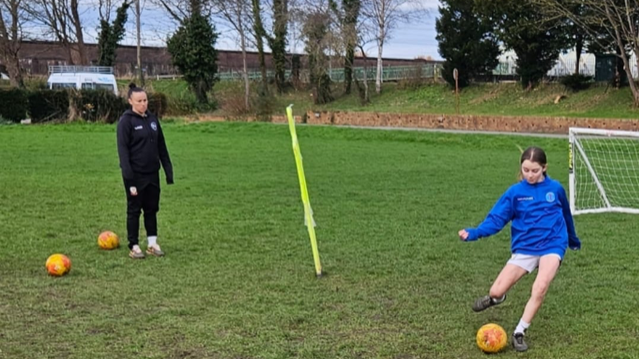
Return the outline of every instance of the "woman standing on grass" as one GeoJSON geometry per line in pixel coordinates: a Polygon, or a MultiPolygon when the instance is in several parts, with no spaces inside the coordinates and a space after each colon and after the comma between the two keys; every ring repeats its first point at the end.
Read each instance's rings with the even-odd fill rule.
{"type": "Polygon", "coordinates": [[[148,240],[147,253],[156,256],[165,255],[157,242],[157,214],[159,210],[160,190],[159,170],[161,164],[164,169],[167,184],[173,184],[173,169],[164,137],[159,121],[153,114],[147,111],[148,104],[147,95],[144,90],[131,83],[128,93],[128,99],[131,109],[124,112],[117,126],[117,144],[120,163],[127,200],[127,228],[129,256],[134,259],[141,259],[145,257],[138,243],[140,214],[144,210],[144,224],[148,240]]]}
{"type": "Polygon", "coordinates": [[[525,332],[542,304],[546,293],[559,268],[568,247],[574,250],[580,249],[581,244],[576,234],[570,209],[564,189],[559,182],[548,177],[546,173],[547,165],[546,155],[543,150],[537,147],[530,147],[522,153],[521,162],[520,182],[510,187],[497,202],[482,223],[476,228],[461,229],[458,234],[462,241],[472,241],[498,233],[511,220],[511,248],[512,256],[500,273],[490,289],[489,294],[476,300],[471,309],[478,312],[503,302],[509,289],[514,285],[526,274],[538,268],[538,273],[533,285],[531,295],[526,305],[521,319],[514,332],[513,345],[517,351],[526,351],[528,347],[524,340],[525,332]]]}

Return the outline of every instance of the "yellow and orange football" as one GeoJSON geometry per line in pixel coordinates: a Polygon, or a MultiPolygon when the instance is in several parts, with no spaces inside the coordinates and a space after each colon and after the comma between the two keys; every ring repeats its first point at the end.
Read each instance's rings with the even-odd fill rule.
{"type": "Polygon", "coordinates": [[[496,353],[502,350],[506,347],[507,343],[507,334],[503,328],[497,324],[491,323],[483,326],[478,330],[476,338],[477,344],[482,351],[486,353],[496,353]]]}
{"type": "Polygon", "coordinates": [[[66,255],[62,254],[52,254],[47,260],[45,265],[48,273],[53,276],[62,276],[68,273],[71,269],[71,261],[66,255]]]}
{"type": "Polygon", "coordinates": [[[101,249],[109,250],[114,249],[119,247],[119,238],[114,232],[108,231],[103,231],[98,237],[98,244],[101,249]]]}

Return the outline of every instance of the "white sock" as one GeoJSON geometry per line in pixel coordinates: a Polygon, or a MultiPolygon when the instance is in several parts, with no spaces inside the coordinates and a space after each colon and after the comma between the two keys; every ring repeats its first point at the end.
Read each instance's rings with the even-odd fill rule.
{"type": "Polygon", "coordinates": [[[525,333],[525,331],[530,325],[530,323],[526,323],[522,318],[515,330],[515,333],[525,333]]]}
{"type": "Polygon", "coordinates": [[[494,304],[498,304],[504,301],[506,296],[504,294],[503,296],[499,298],[495,298],[491,297],[491,299],[494,304]]]}
{"type": "Polygon", "coordinates": [[[149,247],[156,246],[157,242],[157,236],[149,236],[147,237],[148,241],[148,245],[149,247]]]}

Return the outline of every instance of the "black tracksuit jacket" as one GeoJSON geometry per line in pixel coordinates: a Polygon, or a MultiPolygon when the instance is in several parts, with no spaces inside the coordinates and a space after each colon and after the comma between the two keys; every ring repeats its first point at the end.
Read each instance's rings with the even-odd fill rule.
{"type": "Polygon", "coordinates": [[[173,184],[173,168],[160,124],[156,117],[151,113],[147,111],[144,117],[128,109],[121,117],[117,126],[117,145],[123,179],[126,187],[135,186],[140,188],[149,183],[149,179],[156,178],[161,164],[165,172],[167,184],[173,184]]]}

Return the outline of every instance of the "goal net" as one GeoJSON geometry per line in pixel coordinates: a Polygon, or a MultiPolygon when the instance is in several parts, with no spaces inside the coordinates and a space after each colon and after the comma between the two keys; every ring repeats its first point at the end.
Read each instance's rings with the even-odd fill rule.
{"type": "Polygon", "coordinates": [[[588,213],[617,212],[639,214],[639,132],[582,128],[569,128],[570,153],[569,164],[569,193],[571,210],[574,215],[588,213]]]}

